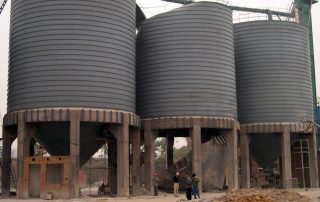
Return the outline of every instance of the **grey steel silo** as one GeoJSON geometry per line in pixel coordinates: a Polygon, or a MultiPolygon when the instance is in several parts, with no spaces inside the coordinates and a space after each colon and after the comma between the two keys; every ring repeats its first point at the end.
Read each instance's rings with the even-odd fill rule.
{"type": "Polygon", "coordinates": [[[202,116],[236,118],[237,116],[234,50],[233,32],[232,11],[226,6],[221,4],[209,2],[200,2],[190,4],[168,12],[158,15],[147,20],[142,23],[137,42],[137,112],[142,118],[159,117],[202,116]]]}
{"type": "Polygon", "coordinates": [[[10,41],[10,64],[8,92],[8,112],[22,109],[56,107],[84,107],[123,110],[129,112],[135,112],[135,26],[136,6],[134,0],[115,0],[99,0],[91,1],[75,0],[71,1],[57,0],[53,1],[37,0],[12,0],[12,11],[10,41]]]}
{"type": "MultiPolygon", "coordinates": [[[[79,125],[80,146],[80,165],[82,165],[104,144],[102,131],[113,124],[123,124],[124,116],[128,114],[138,119],[135,113],[135,68],[136,4],[135,0],[96,0],[92,1],[76,0],[69,1],[61,0],[50,1],[46,0],[12,0],[12,8],[10,38],[10,56],[8,94],[8,117],[17,112],[38,114],[25,121],[29,123],[39,121],[33,138],[43,146],[53,156],[69,156],[70,150],[71,118],[74,111],[83,123],[79,125]]],[[[135,124],[131,121],[128,125],[137,127],[139,123],[135,124]]]]}
{"type": "Polygon", "coordinates": [[[235,51],[236,61],[237,83],[238,108],[239,120],[241,124],[267,122],[300,122],[313,120],[312,87],[311,78],[310,57],[308,43],[308,32],[305,27],[297,23],[276,21],[255,21],[245,23],[235,24],[234,28],[235,38],[235,51]]]}

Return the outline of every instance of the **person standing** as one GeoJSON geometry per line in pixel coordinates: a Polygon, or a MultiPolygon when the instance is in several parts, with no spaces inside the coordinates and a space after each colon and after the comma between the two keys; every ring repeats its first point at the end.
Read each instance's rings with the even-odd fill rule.
{"type": "Polygon", "coordinates": [[[179,180],[180,176],[179,178],[179,172],[177,172],[173,179],[174,189],[174,197],[178,197],[179,195],[178,196],[179,186],[179,180]]]}
{"type": "Polygon", "coordinates": [[[153,180],[154,192],[154,196],[158,196],[158,188],[160,180],[157,173],[155,173],[154,176],[153,180]]]}
{"type": "Polygon", "coordinates": [[[197,199],[197,195],[200,200],[199,186],[198,188],[199,185],[198,185],[200,181],[197,177],[196,179],[196,175],[194,172],[192,175],[192,192],[194,196],[195,199],[197,199]]]}
{"type": "Polygon", "coordinates": [[[192,180],[189,175],[189,173],[186,173],[186,194],[187,200],[191,200],[192,198],[191,190],[192,188],[192,180]]]}

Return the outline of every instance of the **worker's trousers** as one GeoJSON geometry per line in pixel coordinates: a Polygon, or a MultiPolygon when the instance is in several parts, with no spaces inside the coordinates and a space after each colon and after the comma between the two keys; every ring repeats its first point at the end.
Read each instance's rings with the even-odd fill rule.
{"type": "Polygon", "coordinates": [[[174,196],[178,196],[179,187],[179,183],[174,183],[174,196]]]}

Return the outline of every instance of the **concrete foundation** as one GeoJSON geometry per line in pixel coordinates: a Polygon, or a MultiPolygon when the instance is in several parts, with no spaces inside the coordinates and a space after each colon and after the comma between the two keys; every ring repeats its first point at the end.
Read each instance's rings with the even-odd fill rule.
{"type": "Polygon", "coordinates": [[[14,141],[17,137],[16,128],[7,127],[3,127],[3,136],[2,134],[3,142],[3,146],[2,169],[2,177],[1,181],[2,187],[2,197],[4,197],[5,198],[10,196],[10,179],[12,174],[11,171],[11,146],[14,141]]]}
{"type": "MultiPolygon", "coordinates": [[[[3,162],[4,168],[2,171],[3,195],[8,197],[10,189],[10,173],[11,145],[15,138],[18,137],[18,158],[17,181],[17,198],[22,199],[39,196],[44,199],[48,192],[53,193],[54,198],[78,198],[80,195],[79,178],[80,162],[80,150],[82,146],[80,143],[81,123],[93,123],[106,124],[115,139],[111,144],[109,141],[109,147],[116,155],[110,156],[109,161],[114,162],[109,164],[114,167],[108,171],[117,173],[109,176],[109,183],[117,196],[125,197],[129,197],[129,136],[131,135],[133,140],[134,156],[133,164],[134,168],[133,174],[135,180],[131,188],[137,192],[140,188],[140,137],[139,128],[140,124],[139,117],[131,113],[96,109],[66,108],[56,108],[52,109],[37,109],[21,111],[9,113],[4,117],[4,124],[3,131],[4,143],[3,162]],[[52,156],[47,158],[37,157],[32,157],[30,150],[30,141],[35,135],[41,125],[49,122],[64,122],[69,123],[69,137],[65,137],[69,142],[69,156],[52,156]],[[62,171],[57,172],[53,171],[55,167],[47,169],[47,165],[62,163],[59,161],[63,161],[63,180],[61,184],[48,185],[45,180],[55,181],[58,174],[60,176],[62,171]],[[135,131],[132,134],[128,131],[135,131]],[[34,185],[31,189],[29,185],[34,185]],[[115,183],[116,187],[112,187],[115,183]]],[[[105,142],[108,139],[99,138],[95,141],[105,142]]]]}
{"type": "Polygon", "coordinates": [[[238,139],[237,133],[240,128],[238,122],[232,119],[200,117],[191,118],[187,117],[183,117],[179,118],[166,118],[142,120],[142,124],[144,131],[145,155],[144,154],[145,160],[146,179],[145,181],[147,189],[152,193],[153,189],[152,179],[155,171],[154,154],[154,144],[157,137],[161,137],[161,131],[170,130],[171,137],[165,136],[168,141],[168,150],[170,153],[167,157],[168,165],[171,160],[171,144],[169,144],[169,140],[175,137],[191,137],[192,141],[192,170],[185,172],[195,173],[200,180],[200,184],[199,188],[202,192],[202,140],[202,129],[215,129],[223,134],[228,141],[228,164],[225,172],[227,176],[229,189],[238,189],[238,166],[237,143],[238,139]],[[181,129],[188,129],[189,132],[181,135],[181,129]],[[176,133],[173,131],[180,131],[176,133]]]}
{"type": "Polygon", "coordinates": [[[155,146],[154,144],[156,139],[158,135],[158,131],[152,129],[152,122],[147,120],[144,124],[144,141],[145,151],[144,155],[145,171],[145,186],[148,191],[153,195],[154,190],[153,187],[153,182],[152,182],[155,171],[155,164],[154,160],[155,156],[155,146]]]}
{"type": "Polygon", "coordinates": [[[132,191],[133,195],[139,195],[141,191],[141,173],[140,169],[141,163],[141,154],[140,147],[141,143],[140,130],[138,129],[134,129],[134,130],[132,133],[132,176],[132,191]]]}
{"type": "Polygon", "coordinates": [[[200,119],[193,119],[193,124],[191,129],[190,130],[190,136],[192,140],[192,173],[196,173],[198,179],[200,180],[199,185],[199,191],[201,194],[202,190],[202,151],[201,132],[201,128],[200,119]]]}
{"type": "Polygon", "coordinates": [[[310,123],[261,123],[257,124],[249,124],[241,125],[240,135],[241,165],[241,188],[250,188],[250,165],[249,161],[250,157],[249,145],[252,136],[269,133],[272,134],[277,134],[281,136],[281,154],[280,158],[281,166],[281,186],[286,189],[293,187],[293,182],[297,179],[293,179],[292,170],[292,164],[291,166],[292,158],[291,154],[292,148],[292,139],[293,135],[302,135],[306,136],[309,141],[309,152],[310,170],[310,174],[311,188],[315,188],[319,187],[318,172],[317,156],[316,147],[316,136],[317,131],[315,127],[310,127],[310,123]]]}

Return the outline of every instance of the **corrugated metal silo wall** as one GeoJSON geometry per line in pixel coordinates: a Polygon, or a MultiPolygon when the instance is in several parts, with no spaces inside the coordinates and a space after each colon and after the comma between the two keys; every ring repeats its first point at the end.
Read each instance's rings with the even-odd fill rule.
{"type": "Polygon", "coordinates": [[[161,14],[147,20],[142,24],[137,43],[137,112],[142,118],[159,117],[188,116],[205,116],[226,117],[237,118],[235,75],[233,31],[232,12],[228,7],[221,4],[209,2],[200,2],[187,5],[166,13],[161,14]]]}
{"type": "Polygon", "coordinates": [[[296,23],[276,21],[257,21],[238,24],[234,25],[237,81],[238,109],[240,123],[278,122],[285,122],[290,121],[297,122],[309,120],[313,120],[313,113],[310,58],[308,43],[308,32],[306,28],[296,23]]]}
{"type": "Polygon", "coordinates": [[[135,21],[136,9],[135,0],[96,0],[92,1],[76,0],[69,1],[63,0],[12,0],[12,10],[10,44],[10,62],[8,94],[8,111],[18,110],[28,108],[59,107],[85,107],[115,109],[135,112],[135,21]]]}

